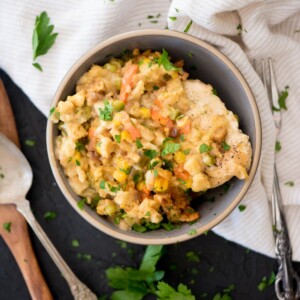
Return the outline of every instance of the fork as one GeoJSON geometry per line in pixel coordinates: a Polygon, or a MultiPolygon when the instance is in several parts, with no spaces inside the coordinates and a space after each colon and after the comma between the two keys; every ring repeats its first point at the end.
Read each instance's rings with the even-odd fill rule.
{"type": "MultiPolygon", "coordinates": [[[[272,208],[272,213],[273,233],[275,241],[275,253],[279,266],[275,281],[275,290],[278,300],[291,300],[300,299],[300,278],[293,268],[292,263],[292,250],[285,218],[283,205],[279,182],[276,165],[276,154],[274,148],[274,174],[271,200],[272,208]]],[[[276,129],[276,138],[278,137],[281,127],[281,111],[273,108],[278,108],[279,106],[278,100],[279,98],[273,67],[273,63],[271,58],[261,60],[262,72],[262,79],[270,104],[276,129]],[[269,85],[267,82],[266,65],[269,70],[269,85]],[[268,85],[270,88],[270,94],[269,92],[268,85]]]]}

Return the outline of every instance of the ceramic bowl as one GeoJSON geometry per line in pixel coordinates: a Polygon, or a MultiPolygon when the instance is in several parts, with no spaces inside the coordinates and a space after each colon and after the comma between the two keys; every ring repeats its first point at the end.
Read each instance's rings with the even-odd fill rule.
{"type": "Polygon", "coordinates": [[[62,81],[55,94],[52,106],[56,106],[59,101],[74,93],[76,82],[93,64],[104,64],[109,56],[119,56],[122,50],[135,48],[161,50],[165,48],[174,61],[183,58],[185,69],[192,79],[198,79],[213,86],[217,91],[219,96],[229,109],[239,116],[241,130],[249,136],[253,149],[253,157],[248,180],[238,180],[234,177],[229,183],[227,192],[221,187],[212,190],[195,201],[193,207],[200,212],[201,218],[192,225],[186,224],[177,229],[169,231],[162,229],[143,233],[139,233],[132,230],[124,232],[106,218],[98,215],[86,205],[83,211],[77,208],[77,203],[80,199],[72,190],[62,169],[54,154],[54,141],[58,133],[57,126],[49,120],[47,126],[47,149],[52,170],[59,187],[67,200],[85,220],[103,232],[118,239],[137,244],[167,244],[179,242],[193,238],[211,229],[223,220],[233,211],[243,198],[250,186],[257,170],[261,149],[261,126],[257,104],[247,83],[239,71],[230,60],[214,47],[205,42],[186,34],[167,30],[141,30],[117,35],[101,43],[81,57],[68,72],[62,81]],[[204,201],[214,196],[215,201],[204,201]],[[188,53],[193,53],[192,58],[188,53]]]}

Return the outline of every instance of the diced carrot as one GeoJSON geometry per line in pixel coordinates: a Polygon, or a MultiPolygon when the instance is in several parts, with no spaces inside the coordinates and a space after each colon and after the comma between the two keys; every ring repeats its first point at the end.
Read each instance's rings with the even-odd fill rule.
{"type": "Polygon", "coordinates": [[[122,79],[122,82],[120,92],[120,100],[124,102],[125,104],[127,101],[127,99],[133,87],[133,77],[138,71],[138,66],[136,65],[129,65],[127,68],[125,73],[122,79]]]}
{"type": "Polygon", "coordinates": [[[186,134],[190,133],[191,129],[191,120],[188,120],[186,124],[184,125],[186,126],[184,126],[179,129],[179,133],[182,134],[186,134]]]}
{"type": "Polygon", "coordinates": [[[139,129],[133,125],[132,124],[128,126],[125,126],[125,129],[129,132],[131,136],[134,141],[142,136],[141,135],[141,134],[139,129]]]}
{"type": "Polygon", "coordinates": [[[157,99],[155,99],[154,102],[154,104],[160,107],[162,107],[162,103],[161,100],[157,99]]]}
{"type": "Polygon", "coordinates": [[[173,122],[169,117],[165,117],[161,115],[159,111],[154,109],[151,109],[151,118],[155,121],[166,127],[170,128],[174,127],[174,123],[173,122]]]}
{"type": "Polygon", "coordinates": [[[94,137],[95,133],[95,128],[94,127],[90,127],[88,131],[88,137],[90,140],[94,137]]]}
{"type": "Polygon", "coordinates": [[[176,177],[181,179],[184,180],[188,180],[190,178],[190,174],[185,170],[183,169],[183,165],[179,165],[178,167],[174,169],[174,173],[176,177]]]}

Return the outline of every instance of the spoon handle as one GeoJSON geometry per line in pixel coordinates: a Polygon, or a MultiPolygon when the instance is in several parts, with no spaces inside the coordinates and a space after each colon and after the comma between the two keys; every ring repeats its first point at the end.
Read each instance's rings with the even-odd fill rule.
{"type": "Polygon", "coordinates": [[[71,270],[56,249],[41,227],[38,223],[33,214],[30,208],[29,201],[24,199],[17,204],[17,209],[25,218],[35,233],[58,268],[63,276],[66,280],[70,288],[72,294],[75,300],[97,300],[96,295],[91,292],[88,287],[79,280],[71,270]]]}

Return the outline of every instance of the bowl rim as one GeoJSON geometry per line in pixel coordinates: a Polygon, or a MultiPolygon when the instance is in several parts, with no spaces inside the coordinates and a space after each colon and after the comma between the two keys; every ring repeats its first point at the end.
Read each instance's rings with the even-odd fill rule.
{"type": "Polygon", "coordinates": [[[256,142],[254,154],[248,179],[246,180],[244,185],[233,201],[227,206],[225,210],[208,223],[200,228],[194,229],[198,232],[190,236],[187,232],[174,237],[144,238],[142,233],[138,236],[130,236],[125,233],[128,231],[118,232],[94,219],[85,209],[78,211],[77,202],[66,187],[60,175],[58,162],[54,154],[53,132],[54,124],[48,117],[47,124],[46,135],[47,151],[51,169],[58,185],[64,196],[75,210],[87,221],[102,232],[107,234],[117,239],[132,243],[145,245],[166,244],[170,244],[185,241],[200,235],[206,232],[214,227],[222,221],[235,209],[247,192],[255,176],[260,161],[262,141],[262,133],[261,122],[258,107],[253,94],[245,78],[234,64],[222,53],[217,49],[208,43],[193,36],[180,32],[167,30],[153,29],[144,29],[124,33],[111,37],[100,43],[88,51],[77,60],[68,71],[57,88],[51,106],[52,107],[56,106],[67,83],[79,67],[95,54],[105,47],[118,41],[134,37],[151,36],[167,36],[182,39],[195,44],[208,50],[225,64],[235,76],[242,86],[251,106],[254,117],[256,142]]]}

